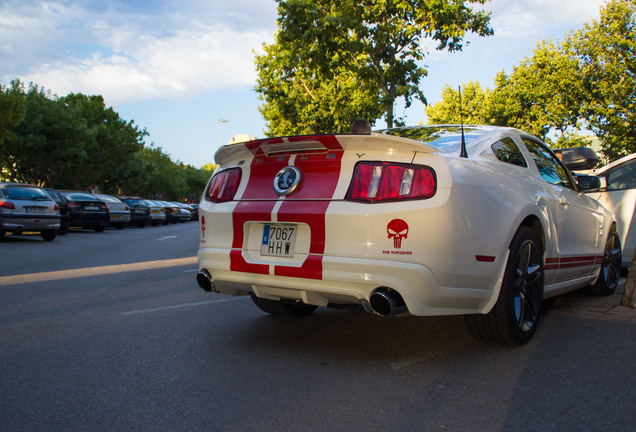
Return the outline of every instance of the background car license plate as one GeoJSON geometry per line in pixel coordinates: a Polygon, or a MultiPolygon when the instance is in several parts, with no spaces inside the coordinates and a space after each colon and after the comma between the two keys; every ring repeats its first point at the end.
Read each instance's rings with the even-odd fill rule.
{"type": "Polygon", "coordinates": [[[84,206],[84,210],[89,211],[95,211],[99,210],[99,207],[97,206],[84,206]]]}
{"type": "Polygon", "coordinates": [[[46,208],[42,207],[25,207],[26,214],[27,213],[44,213],[46,212],[46,208]]]}
{"type": "Polygon", "coordinates": [[[294,255],[295,240],[297,227],[295,225],[275,224],[266,224],[264,227],[261,248],[261,255],[268,256],[289,257],[293,257],[294,255]]]}

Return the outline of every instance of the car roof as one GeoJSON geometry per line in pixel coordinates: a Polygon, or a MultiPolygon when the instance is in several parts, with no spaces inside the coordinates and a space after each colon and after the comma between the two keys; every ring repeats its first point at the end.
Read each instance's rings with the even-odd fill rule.
{"type": "Polygon", "coordinates": [[[601,175],[615,167],[622,164],[632,160],[632,159],[636,158],[636,153],[633,153],[633,154],[623,157],[612,162],[600,168],[593,171],[592,174],[595,175],[601,175]]]}
{"type": "Polygon", "coordinates": [[[0,182],[0,187],[28,187],[32,188],[43,189],[42,187],[32,184],[16,182],[0,182]]]}
{"type": "Polygon", "coordinates": [[[117,203],[122,203],[120,202],[122,201],[115,197],[110,195],[100,194],[96,194],[94,195],[100,199],[110,202],[117,203]]]}
{"type": "Polygon", "coordinates": [[[59,191],[66,197],[75,198],[84,198],[89,197],[95,201],[99,201],[99,199],[93,195],[89,193],[85,192],[68,190],[61,190],[63,191],[59,191]]]}

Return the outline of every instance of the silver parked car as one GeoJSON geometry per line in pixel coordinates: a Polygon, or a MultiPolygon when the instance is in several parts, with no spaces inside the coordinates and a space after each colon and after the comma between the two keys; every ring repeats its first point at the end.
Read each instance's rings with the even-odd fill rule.
{"type": "Polygon", "coordinates": [[[186,222],[192,220],[192,212],[190,207],[184,204],[177,202],[170,202],[170,204],[177,206],[179,210],[177,214],[179,222],[186,222]]]}
{"type": "Polygon", "coordinates": [[[102,194],[95,194],[96,198],[105,203],[108,208],[109,214],[109,224],[118,229],[123,229],[130,221],[130,209],[126,203],[113,196],[102,194]]]}
{"type": "Polygon", "coordinates": [[[147,205],[149,206],[150,210],[150,214],[151,218],[150,223],[153,226],[157,226],[161,223],[162,224],[167,224],[166,211],[164,206],[160,203],[156,201],[152,200],[144,200],[147,205]]]}
{"type": "Polygon", "coordinates": [[[0,183],[0,239],[7,231],[17,235],[27,231],[40,232],[42,238],[46,241],[54,240],[60,227],[60,220],[59,207],[49,194],[37,186],[20,183],[0,183]]]}

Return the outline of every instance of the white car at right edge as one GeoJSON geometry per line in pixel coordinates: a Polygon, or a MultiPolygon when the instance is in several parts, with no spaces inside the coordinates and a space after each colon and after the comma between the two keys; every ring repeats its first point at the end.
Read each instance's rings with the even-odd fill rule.
{"type": "MultiPolygon", "coordinates": [[[[543,299],[581,288],[598,295],[609,295],[617,288],[622,252],[613,214],[585,193],[564,165],[540,139],[519,129],[482,126],[440,125],[389,129],[365,134],[335,134],[270,138],[223,146],[215,155],[216,169],[200,201],[200,235],[197,282],[204,290],[233,295],[249,295],[259,308],[272,315],[307,316],[318,306],[358,308],[383,316],[407,312],[414,315],[464,315],[470,332],[481,340],[520,345],[530,340],[539,325],[543,299]]],[[[598,178],[587,178],[587,183],[598,182],[598,178]]]]}
{"type": "Polygon", "coordinates": [[[601,186],[598,191],[589,192],[588,195],[594,198],[615,214],[617,221],[617,230],[623,248],[622,255],[622,262],[624,267],[629,267],[636,245],[636,221],[634,217],[636,206],[636,154],[630,154],[592,172],[593,175],[598,176],[601,180],[601,186]]]}

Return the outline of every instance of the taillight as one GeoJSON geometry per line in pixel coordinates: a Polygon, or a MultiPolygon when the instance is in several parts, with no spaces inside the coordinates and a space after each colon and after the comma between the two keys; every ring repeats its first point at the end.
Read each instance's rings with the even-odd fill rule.
{"type": "Polygon", "coordinates": [[[432,168],[419,165],[376,162],[361,162],[356,165],[347,197],[348,200],[368,202],[379,202],[412,199],[423,199],[432,197],[436,191],[436,176],[432,168]]]}
{"type": "Polygon", "coordinates": [[[8,209],[14,210],[15,209],[15,205],[11,202],[5,201],[0,201],[0,207],[2,207],[8,209]]]}
{"type": "Polygon", "coordinates": [[[212,178],[205,196],[207,200],[219,203],[232,200],[236,194],[241,178],[241,172],[240,168],[233,168],[218,173],[212,178]]]}
{"type": "Polygon", "coordinates": [[[59,211],[59,207],[58,204],[55,204],[54,207],[54,211],[59,211]]]}

